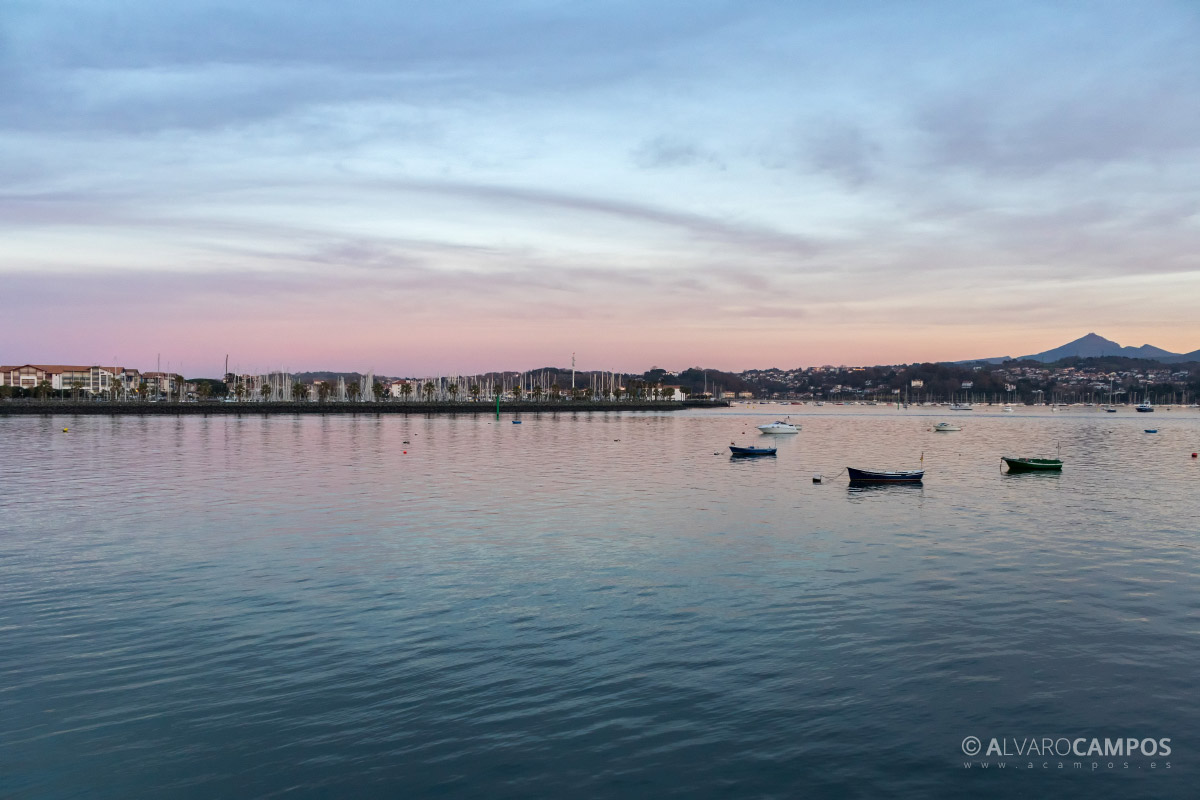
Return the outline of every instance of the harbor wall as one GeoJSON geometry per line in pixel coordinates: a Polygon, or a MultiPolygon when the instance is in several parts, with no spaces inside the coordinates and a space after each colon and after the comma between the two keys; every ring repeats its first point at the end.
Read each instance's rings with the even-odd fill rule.
{"type": "MultiPolygon", "coordinates": [[[[314,414],[325,415],[354,414],[367,415],[390,414],[451,414],[488,415],[496,413],[496,403],[476,402],[249,402],[231,403],[218,401],[196,402],[89,402],[8,400],[0,402],[0,416],[59,415],[85,415],[106,416],[129,415],[242,415],[314,414]]],[[[728,407],[728,400],[712,401],[545,401],[541,402],[523,401],[502,402],[499,409],[502,414],[525,413],[564,413],[630,411],[670,411],[688,408],[711,408],[728,407]]]]}

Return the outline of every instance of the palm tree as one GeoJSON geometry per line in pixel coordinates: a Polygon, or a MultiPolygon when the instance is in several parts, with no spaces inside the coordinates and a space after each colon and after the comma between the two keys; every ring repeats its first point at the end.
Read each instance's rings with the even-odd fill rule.
{"type": "Polygon", "coordinates": [[[328,381],[321,381],[317,386],[317,395],[319,404],[327,401],[331,391],[328,381]]]}
{"type": "Polygon", "coordinates": [[[668,401],[673,400],[675,392],[676,391],[674,387],[666,387],[661,389],[661,393],[668,401]]]}
{"type": "Polygon", "coordinates": [[[519,401],[521,397],[523,391],[521,386],[518,384],[512,388],[512,394],[515,400],[519,401]]]}
{"type": "Polygon", "coordinates": [[[535,401],[539,401],[543,392],[540,386],[534,386],[530,393],[535,401]]]}
{"type": "Polygon", "coordinates": [[[375,381],[372,387],[376,402],[381,402],[385,400],[387,396],[383,384],[379,381],[375,381]]]}
{"type": "Polygon", "coordinates": [[[435,384],[431,381],[427,381],[423,386],[423,390],[426,397],[426,402],[431,402],[436,388],[435,384]]]}
{"type": "Polygon", "coordinates": [[[241,402],[246,393],[246,388],[240,379],[235,386],[235,394],[237,398],[238,402],[241,402]]]}
{"type": "Polygon", "coordinates": [[[269,400],[271,393],[271,388],[268,383],[264,383],[260,389],[260,393],[263,401],[269,400]]]}
{"type": "Polygon", "coordinates": [[[456,396],[458,392],[459,388],[458,384],[452,382],[447,386],[447,390],[450,395],[452,402],[456,400],[456,396]]]}
{"type": "Polygon", "coordinates": [[[355,401],[359,396],[361,391],[359,383],[357,381],[347,385],[347,395],[351,401],[355,401]]]}
{"type": "Polygon", "coordinates": [[[686,401],[688,397],[692,392],[692,390],[686,386],[680,388],[681,398],[682,400],[686,401]]]}
{"type": "Polygon", "coordinates": [[[303,382],[297,380],[293,385],[292,390],[293,396],[293,400],[297,402],[305,402],[308,398],[308,393],[307,388],[303,382]]]}
{"type": "Polygon", "coordinates": [[[550,392],[552,400],[557,400],[561,391],[561,387],[555,381],[550,387],[550,392]]]}
{"type": "Polygon", "coordinates": [[[406,381],[407,382],[402,383],[400,390],[402,395],[405,399],[407,401],[412,393],[413,389],[412,384],[406,381]]]}
{"type": "Polygon", "coordinates": [[[51,383],[44,379],[38,383],[35,389],[35,393],[41,400],[45,400],[52,389],[51,383]]]}
{"type": "Polygon", "coordinates": [[[477,402],[481,391],[481,386],[477,383],[472,383],[469,387],[469,392],[472,398],[472,400],[477,402]]]}

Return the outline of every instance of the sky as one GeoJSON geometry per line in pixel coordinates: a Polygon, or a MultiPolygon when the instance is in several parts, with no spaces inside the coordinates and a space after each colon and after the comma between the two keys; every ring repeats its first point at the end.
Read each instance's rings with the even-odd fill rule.
{"type": "Polygon", "coordinates": [[[455,374],[578,363],[581,369],[750,368],[949,360],[1035,353],[1093,331],[1126,345],[1151,344],[1181,352],[1200,348],[1200,9],[1196,2],[715,2],[429,2],[2,0],[0,21],[0,363],[157,364],[192,375],[220,375],[226,355],[238,371],[337,369],[400,375],[455,374]]]}

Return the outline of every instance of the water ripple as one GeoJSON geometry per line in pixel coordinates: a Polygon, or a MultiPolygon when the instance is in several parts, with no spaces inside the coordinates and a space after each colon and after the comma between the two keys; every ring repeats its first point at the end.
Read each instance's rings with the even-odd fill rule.
{"type": "Polygon", "coordinates": [[[931,434],[934,417],[894,411],[808,410],[801,434],[781,440],[774,460],[730,460],[724,443],[752,439],[753,425],[780,412],[755,408],[681,414],[527,414],[519,427],[486,418],[0,418],[0,511],[0,739],[6,752],[0,794],[13,797],[246,796],[732,797],[1189,796],[1196,767],[1187,745],[1200,711],[1190,684],[1200,647],[1200,573],[1195,534],[1200,416],[1179,412],[1146,438],[1135,420],[1092,414],[971,415],[960,434],[931,434]],[[959,744],[964,736],[1129,733],[1178,739],[1170,773],[1054,775],[965,771],[959,744]],[[813,484],[847,466],[926,467],[925,485],[858,490],[841,478],[813,484]],[[1059,450],[1068,466],[1058,475],[1001,475],[999,455],[1059,450]]]}

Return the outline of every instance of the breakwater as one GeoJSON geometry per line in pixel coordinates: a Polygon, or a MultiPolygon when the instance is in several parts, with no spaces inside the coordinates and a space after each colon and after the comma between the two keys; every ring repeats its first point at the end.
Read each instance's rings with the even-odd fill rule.
{"type": "MultiPolygon", "coordinates": [[[[0,415],[85,415],[108,416],[125,415],[154,416],[188,415],[256,415],[303,414],[338,415],[419,414],[484,415],[496,413],[496,403],[478,402],[249,402],[117,402],[11,401],[0,402],[0,415]]],[[[637,411],[669,411],[691,408],[728,407],[728,401],[570,401],[516,401],[500,402],[500,412],[504,414],[523,413],[559,413],[637,411]]]]}

